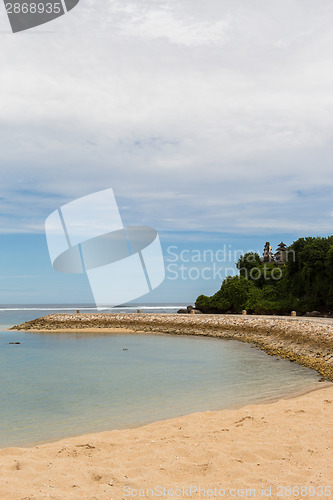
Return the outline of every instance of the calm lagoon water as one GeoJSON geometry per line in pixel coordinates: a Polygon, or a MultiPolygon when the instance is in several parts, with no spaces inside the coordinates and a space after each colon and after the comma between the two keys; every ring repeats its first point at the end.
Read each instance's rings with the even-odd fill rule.
{"type": "Polygon", "coordinates": [[[92,432],[140,425],[150,422],[200,411],[219,409],[272,399],[317,387],[319,378],[316,372],[284,360],[278,360],[248,345],[234,341],[204,338],[150,335],[141,335],[43,334],[0,331],[0,447],[29,445],[39,442],[92,432]],[[9,345],[9,342],[20,342],[20,345],[9,345]]]}

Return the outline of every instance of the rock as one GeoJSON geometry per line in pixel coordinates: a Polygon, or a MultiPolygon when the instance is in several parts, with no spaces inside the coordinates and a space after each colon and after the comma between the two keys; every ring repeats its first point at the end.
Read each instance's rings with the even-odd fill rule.
{"type": "Polygon", "coordinates": [[[176,312],[179,314],[202,314],[202,311],[201,311],[190,305],[185,309],[181,309],[176,312]]]}
{"type": "Polygon", "coordinates": [[[318,311],[311,311],[313,312],[308,312],[304,315],[307,317],[319,317],[323,315],[318,311]]]}

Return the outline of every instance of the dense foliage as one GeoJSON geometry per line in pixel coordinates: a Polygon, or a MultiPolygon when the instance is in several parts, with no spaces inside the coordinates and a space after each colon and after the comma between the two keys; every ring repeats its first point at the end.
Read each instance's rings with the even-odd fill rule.
{"type": "Polygon", "coordinates": [[[290,248],[294,253],[294,258],[288,262],[288,281],[290,288],[292,294],[300,300],[300,305],[302,310],[310,310],[315,309],[323,311],[333,309],[333,235],[326,238],[315,237],[301,238],[292,244],[290,248]]]}
{"type": "Polygon", "coordinates": [[[288,314],[292,309],[300,313],[315,310],[326,312],[333,310],[333,235],[326,238],[320,237],[300,238],[287,249],[287,260],[284,266],[273,263],[263,263],[257,253],[247,253],[238,260],[237,265],[239,276],[228,276],[223,282],[220,290],[211,297],[200,295],[196,301],[196,307],[206,313],[239,313],[245,308],[249,313],[262,314],[288,314]]]}

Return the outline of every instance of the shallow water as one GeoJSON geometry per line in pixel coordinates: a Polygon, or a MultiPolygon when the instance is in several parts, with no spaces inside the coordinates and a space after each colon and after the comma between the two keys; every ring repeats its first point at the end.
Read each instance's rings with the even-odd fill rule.
{"type": "Polygon", "coordinates": [[[1,331],[0,336],[0,447],[28,445],[38,442],[103,430],[128,427],[199,411],[227,408],[276,398],[317,387],[319,378],[316,372],[285,360],[278,360],[247,344],[219,339],[146,334],[134,335],[95,335],[87,333],[45,334],[1,331]],[[17,341],[21,345],[8,345],[17,341]]]}

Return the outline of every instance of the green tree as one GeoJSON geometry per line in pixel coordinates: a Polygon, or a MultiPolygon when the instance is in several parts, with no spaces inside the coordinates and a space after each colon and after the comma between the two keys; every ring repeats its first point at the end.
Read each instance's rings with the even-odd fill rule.
{"type": "Polygon", "coordinates": [[[325,310],[333,307],[333,289],[332,285],[333,271],[333,236],[327,237],[313,237],[301,238],[292,244],[290,248],[293,252],[294,258],[288,262],[288,276],[291,293],[300,300],[300,309],[303,311],[316,309],[321,310],[325,310]]]}
{"type": "Polygon", "coordinates": [[[196,307],[204,312],[215,313],[224,313],[228,312],[233,313],[239,313],[244,309],[250,289],[254,288],[254,284],[249,280],[241,276],[229,276],[225,278],[219,291],[211,297],[203,296],[204,295],[199,296],[196,302],[196,307]]]}
{"type": "Polygon", "coordinates": [[[228,276],[223,282],[219,291],[211,297],[200,295],[196,302],[196,306],[204,312],[219,313],[231,312],[238,313],[243,309],[256,314],[288,314],[292,309],[302,313],[316,309],[323,311],[333,310],[333,236],[327,237],[314,237],[300,238],[291,245],[286,251],[286,265],[278,265],[274,263],[263,263],[257,253],[250,252],[241,257],[236,265],[241,275],[232,277],[228,276]]]}
{"type": "Polygon", "coordinates": [[[250,279],[253,274],[255,274],[255,269],[260,268],[262,264],[259,254],[252,252],[248,252],[241,256],[236,264],[236,266],[239,271],[240,276],[250,279]]]}

